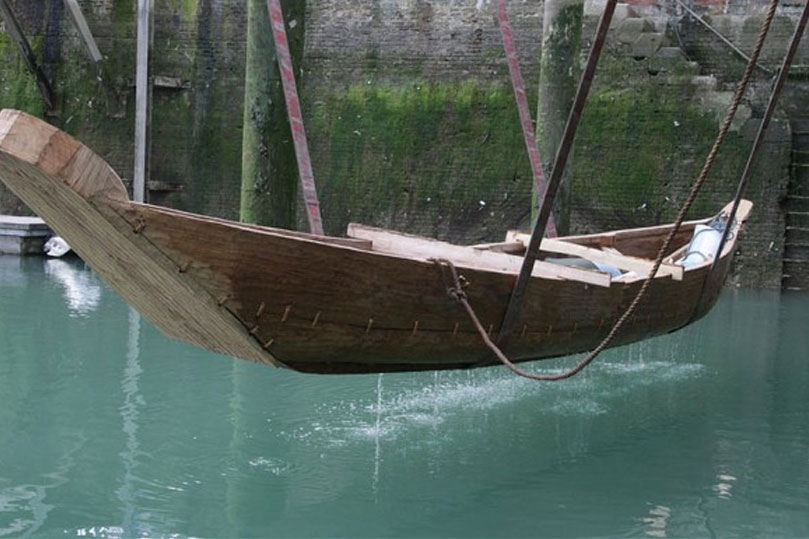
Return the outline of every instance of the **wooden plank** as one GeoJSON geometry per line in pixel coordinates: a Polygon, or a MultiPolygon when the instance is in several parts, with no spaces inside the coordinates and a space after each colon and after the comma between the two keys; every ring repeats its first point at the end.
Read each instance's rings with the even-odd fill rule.
{"type": "Polygon", "coordinates": [[[209,216],[200,217],[200,215],[169,208],[157,206],[144,205],[142,206],[147,206],[152,210],[160,213],[197,219],[203,219],[209,222],[225,224],[234,229],[248,230],[254,232],[301,239],[334,245],[339,245],[364,250],[372,250],[372,241],[363,239],[328,236],[321,236],[304,232],[264,226],[247,223],[230,221],[225,219],[209,216]]]}
{"type": "Polygon", "coordinates": [[[78,0],[63,0],[84,44],[90,59],[95,63],[101,62],[103,57],[90,30],[86,20],[77,1],[78,0]]]}
{"type": "MultiPolygon", "coordinates": [[[[612,265],[621,270],[636,272],[647,276],[653,267],[653,263],[647,260],[606,251],[560,240],[543,238],[540,249],[547,252],[563,254],[580,257],[595,262],[612,265]]],[[[683,267],[671,264],[662,264],[656,275],[670,276],[675,280],[683,280],[683,267]]],[[[530,238],[529,234],[515,233],[510,233],[508,238],[526,245],[530,238]]]]}
{"type": "Polygon", "coordinates": [[[525,251],[525,246],[520,242],[508,241],[506,242],[499,242],[479,244],[472,245],[471,247],[475,249],[514,254],[523,254],[525,251]]]}
{"type": "Polygon", "coordinates": [[[24,60],[29,70],[34,76],[40,93],[45,103],[48,110],[53,110],[55,103],[51,86],[46,76],[37,63],[36,58],[31,47],[20,26],[7,0],[0,0],[0,14],[4,20],[6,29],[11,36],[18,45],[21,51],[24,60]]]}
{"type": "MultiPolygon", "coordinates": [[[[350,237],[371,240],[375,250],[407,257],[436,258],[446,258],[457,264],[469,267],[516,274],[522,265],[522,257],[465,246],[459,246],[437,240],[351,223],[346,234],[350,237]]],[[[542,262],[538,262],[533,271],[532,276],[553,279],[566,279],[609,288],[611,279],[606,273],[542,262]]]]}
{"type": "Polygon", "coordinates": [[[152,16],[153,0],[138,0],[136,72],[136,107],[134,152],[135,156],[133,178],[133,201],[138,202],[144,202],[146,194],[145,188],[148,177],[149,163],[149,145],[151,117],[151,100],[152,86],[149,82],[149,58],[152,36],[152,16]]]}

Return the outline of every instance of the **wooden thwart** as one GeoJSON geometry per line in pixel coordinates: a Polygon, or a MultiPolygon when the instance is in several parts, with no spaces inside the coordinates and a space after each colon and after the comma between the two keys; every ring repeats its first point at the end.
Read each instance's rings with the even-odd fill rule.
{"type": "MultiPolygon", "coordinates": [[[[460,246],[428,238],[350,223],[346,234],[350,237],[371,240],[375,251],[410,257],[417,256],[426,259],[437,259],[444,258],[452,260],[455,265],[517,274],[523,258],[505,253],[477,249],[472,246],[460,246]]],[[[604,287],[610,287],[611,277],[605,273],[567,266],[561,266],[539,261],[535,266],[532,273],[533,277],[542,277],[552,279],[564,279],[604,287]]]]}
{"type": "MultiPolygon", "coordinates": [[[[546,238],[542,240],[540,250],[548,252],[580,257],[593,262],[608,264],[624,271],[633,271],[647,276],[654,264],[650,261],[617,253],[593,248],[557,239],[546,238]]],[[[670,264],[662,264],[656,275],[665,275],[670,276],[675,280],[682,280],[684,267],[678,265],[670,264]]],[[[507,234],[507,241],[519,242],[526,247],[531,235],[524,233],[510,230],[507,234]]]]}

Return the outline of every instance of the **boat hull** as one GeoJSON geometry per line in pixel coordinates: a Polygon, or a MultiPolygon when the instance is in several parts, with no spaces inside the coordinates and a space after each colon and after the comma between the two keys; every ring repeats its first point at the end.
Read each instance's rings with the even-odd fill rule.
{"type": "MultiPolygon", "coordinates": [[[[375,251],[371,242],[332,239],[227,221],[129,201],[119,178],[105,162],[81,144],[51,126],[16,111],[0,112],[0,178],[78,252],[120,295],[167,335],[219,353],[311,373],[363,373],[466,368],[496,364],[462,307],[447,294],[448,283],[440,268],[430,259],[375,251]]],[[[600,286],[572,279],[533,277],[528,285],[525,306],[505,351],[516,362],[584,352],[597,345],[628,306],[641,286],[642,278],[600,286]]],[[[709,281],[710,264],[687,270],[679,281],[667,276],[656,276],[645,299],[612,344],[619,345],[678,329],[704,315],[715,302],[730,266],[735,239],[725,248],[709,281]]],[[[456,264],[467,283],[468,298],[484,326],[496,333],[502,319],[517,273],[456,264]]],[[[693,223],[683,229],[679,244],[689,237],[693,223]]]]}

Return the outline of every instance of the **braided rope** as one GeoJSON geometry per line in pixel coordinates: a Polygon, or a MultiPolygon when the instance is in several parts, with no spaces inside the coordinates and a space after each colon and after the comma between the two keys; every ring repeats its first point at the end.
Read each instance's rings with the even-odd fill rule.
{"type": "Polygon", "coordinates": [[[616,322],[607,335],[586,357],[573,367],[560,373],[539,375],[525,371],[516,366],[489,337],[470,304],[453,263],[446,259],[434,259],[440,269],[444,264],[449,268],[454,281],[454,286],[447,289],[449,295],[463,305],[487,347],[494,353],[503,364],[516,374],[529,379],[541,381],[557,381],[569,378],[579,373],[591,363],[610,345],[627,320],[631,317],[646,294],[663,262],[687,214],[704,183],[730,127],[733,119],[745,93],[776,11],[778,0],[771,0],[767,15],[761,26],[754,50],[746,67],[742,78],[737,86],[733,101],[699,175],[692,187],[688,197],[678,212],[676,220],[659,251],[652,268],[635,297],[621,317],[616,322]]]}

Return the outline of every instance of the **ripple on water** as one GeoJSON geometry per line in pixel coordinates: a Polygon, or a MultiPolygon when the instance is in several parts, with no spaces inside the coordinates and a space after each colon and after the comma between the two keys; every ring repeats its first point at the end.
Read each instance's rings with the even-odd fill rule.
{"type": "MultiPolygon", "coordinates": [[[[433,429],[465,414],[478,414],[517,405],[529,405],[540,413],[563,417],[593,417],[607,414],[616,399],[638,387],[658,384],[700,376],[706,368],[701,364],[666,361],[648,361],[595,363],[590,371],[564,382],[544,384],[514,376],[497,368],[480,371],[471,376],[467,373],[443,373],[431,383],[415,387],[402,387],[401,378],[386,379],[384,398],[380,404],[372,393],[362,399],[343,400],[318,407],[318,420],[305,421],[280,435],[293,442],[339,447],[379,440],[392,441],[405,434],[422,429],[433,429]]],[[[554,374],[564,369],[556,368],[531,369],[537,373],[554,374]]]]}

